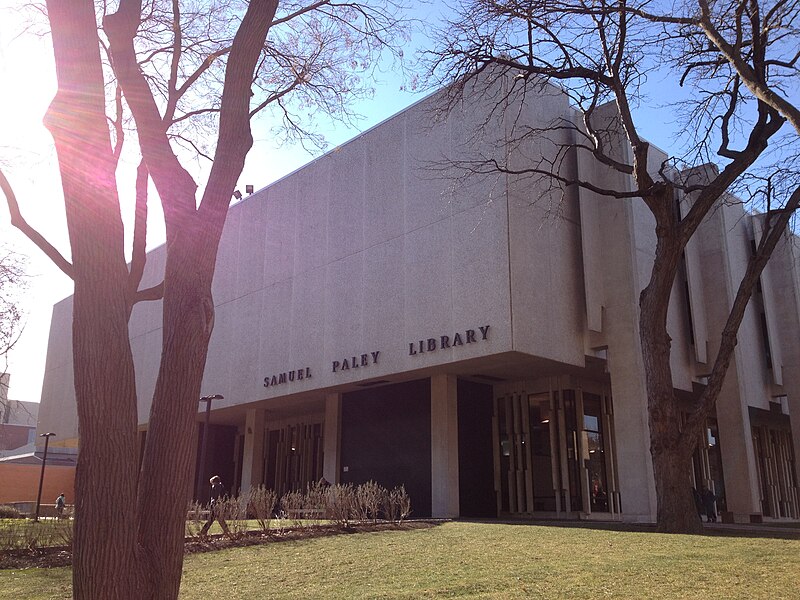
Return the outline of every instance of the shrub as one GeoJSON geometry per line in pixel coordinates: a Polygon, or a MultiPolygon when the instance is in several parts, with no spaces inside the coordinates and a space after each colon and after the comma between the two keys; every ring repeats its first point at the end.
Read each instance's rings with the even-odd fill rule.
{"type": "Polygon", "coordinates": [[[262,485],[255,488],[251,488],[248,497],[248,507],[249,511],[257,521],[261,530],[265,532],[269,530],[270,524],[277,501],[277,495],[275,491],[267,489],[262,485]]]}
{"type": "Polygon", "coordinates": [[[303,510],[305,503],[305,498],[303,492],[299,491],[291,491],[284,494],[281,499],[280,504],[281,510],[286,514],[287,518],[292,519],[296,528],[302,525],[303,510]]]}
{"type": "Polygon", "coordinates": [[[22,527],[26,523],[23,521],[16,520],[0,523],[0,552],[16,549],[22,547],[20,544],[23,537],[22,527]]]}
{"type": "Polygon", "coordinates": [[[198,537],[206,520],[205,506],[196,501],[190,503],[187,511],[186,534],[191,537],[198,537]]]}
{"type": "Polygon", "coordinates": [[[309,485],[303,503],[303,515],[308,525],[318,524],[322,519],[327,518],[327,503],[326,496],[329,485],[318,482],[309,485]]]}
{"type": "Polygon", "coordinates": [[[225,534],[231,539],[239,539],[243,537],[247,530],[246,514],[247,502],[239,497],[226,497],[215,502],[213,510],[217,511],[218,517],[225,520],[228,530],[225,534]]]}
{"type": "Polygon", "coordinates": [[[344,528],[349,528],[351,523],[354,519],[356,501],[355,496],[355,491],[352,484],[338,484],[328,487],[325,494],[326,502],[326,515],[337,525],[344,528]]]}
{"type": "Polygon", "coordinates": [[[399,523],[403,520],[408,517],[411,512],[411,503],[410,499],[403,485],[395,488],[384,497],[384,514],[386,519],[399,523]]]}
{"type": "Polygon", "coordinates": [[[285,531],[288,526],[289,518],[288,514],[285,511],[281,510],[276,513],[275,518],[275,524],[274,531],[279,535],[283,535],[285,531]]]}
{"type": "Polygon", "coordinates": [[[73,537],[73,523],[71,519],[43,519],[37,522],[19,519],[4,521],[0,529],[0,551],[5,551],[19,549],[27,549],[34,550],[45,547],[60,546],[71,546],[73,537]]]}
{"type": "Polygon", "coordinates": [[[356,501],[355,505],[356,509],[356,518],[362,521],[366,521],[371,520],[374,524],[380,517],[381,509],[385,503],[384,499],[388,494],[385,488],[381,487],[375,481],[369,481],[356,487],[356,501]]]}
{"type": "Polygon", "coordinates": [[[50,539],[51,545],[64,546],[71,547],[73,540],[73,523],[71,519],[62,519],[64,518],[53,521],[48,521],[48,526],[51,530],[50,535],[50,539]]]}
{"type": "Polygon", "coordinates": [[[0,505],[0,519],[15,519],[24,518],[21,512],[14,507],[7,505],[0,505]]]}

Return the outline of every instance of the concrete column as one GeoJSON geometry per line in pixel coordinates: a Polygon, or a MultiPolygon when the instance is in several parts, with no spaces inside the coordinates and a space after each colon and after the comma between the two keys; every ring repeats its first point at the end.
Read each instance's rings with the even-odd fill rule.
{"type": "Polygon", "coordinates": [[[265,411],[261,409],[248,409],[246,416],[241,484],[241,495],[247,494],[251,488],[263,484],[264,464],[265,420],[265,411]]]}
{"type": "Polygon", "coordinates": [[[432,494],[432,516],[441,518],[459,517],[459,484],[458,439],[457,390],[457,380],[454,375],[436,375],[431,378],[431,462],[432,494]]]}
{"type": "Polygon", "coordinates": [[[652,265],[647,263],[649,250],[655,245],[654,235],[647,227],[636,226],[651,219],[643,205],[612,199],[603,214],[606,303],[603,318],[603,331],[607,334],[608,350],[608,368],[610,374],[619,489],[623,520],[634,522],[653,522],[658,514],[650,446],[646,380],[639,331],[639,296],[652,265]]]}
{"type": "Polygon", "coordinates": [[[323,435],[323,476],[330,484],[336,484],[340,482],[340,450],[339,446],[341,426],[341,394],[327,394],[325,400],[325,415],[323,435]]]}
{"type": "Polygon", "coordinates": [[[718,423],[727,508],[736,522],[749,522],[752,515],[761,515],[760,496],[748,407],[739,374],[743,372],[742,365],[746,364],[737,348],[718,399],[716,413],[718,423]]]}
{"type": "Polygon", "coordinates": [[[647,395],[640,349],[631,331],[628,336],[609,348],[608,361],[611,378],[612,401],[619,488],[623,520],[630,522],[654,522],[657,515],[657,508],[651,455],[649,449],[650,440],[647,409],[647,395]]]}

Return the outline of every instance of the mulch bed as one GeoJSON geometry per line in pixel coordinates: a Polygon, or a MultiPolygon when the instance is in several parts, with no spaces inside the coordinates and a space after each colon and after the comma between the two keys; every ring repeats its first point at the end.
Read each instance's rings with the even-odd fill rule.
{"type": "MultiPolygon", "coordinates": [[[[235,539],[230,539],[222,535],[209,536],[205,539],[195,538],[186,538],[184,554],[190,554],[215,551],[230,548],[241,547],[346,534],[395,530],[408,530],[429,528],[442,521],[416,521],[398,523],[363,523],[355,524],[348,528],[330,525],[319,525],[304,527],[289,527],[264,533],[257,531],[250,531],[235,539]]],[[[69,547],[48,547],[44,548],[15,550],[0,552],[0,569],[11,570],[34,568],[68,567],[72,565],[72,553],[69,547]]]]}

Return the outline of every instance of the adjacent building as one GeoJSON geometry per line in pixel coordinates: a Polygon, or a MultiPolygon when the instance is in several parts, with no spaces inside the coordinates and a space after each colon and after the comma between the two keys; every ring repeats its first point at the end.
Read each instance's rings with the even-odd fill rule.
{"type": "MultiPolygon", "coordinates": [[[[435,94],[231,207],[220,247],[214,289],[216,316],[202,392],[225,396],[211,403],[207,464],[199,461],[205,404],[198,404],[196,481],[217,473],[236,490],[263,483],[281,493],[321,479],[340,483],[374,480],[388,487],[403,484],[411,496],[414,516],[459,517],[545,517],[655,521],[656,507],[638,326],[638,297],[650,274],[654,243],[653,219],[642,201],[609,199],[572,186],[562,193],[549,180],[523,175],[466,173],[456,161],[501,152],[519,167],[560,157],[562,173],[604,185],[627,186],[631,183],[580,151],[560,153],[572,134],[567,129],[506,143],[511,132],[578,117],[564,94],[546,87],[501,113],[485,97],[462,103],[444,118],[434,120],[435,94]]],[[[800,442],[800,271],[797,238],[787,233],[748,308],[726,384],[687,477],[687,485],[714,490],[727,517],[739,521],[800,518],[794,449],[800,442]]],[[[711,214],[690,244],[671,297],[669,327],[673,342],[672,367],[677,397],[689,407],[706,382],[725,317],[752,246],[761,234],[761,220],[731,201],[711,214]]],[[[59,427],[59,444],[78,445],[70,330],[72,298],[54,307],[40,415],[40,429],[59,427]]],[[[140,427],[144,438],[160,355],[161,311],[157,302],[136,305],[130,329],[137,370],[140,427]]],[[[157,283],[164,264],[164,247],[149,252],[145,285],[157,283]]],[[[609,141],[623,160],[629,159],[627,145],[612,136],[609,141]]],[[[686,210],[692,198],[676,198],[676,210],[686,210]]]]}
{"type": "Polygon", "coordinates": [[[39,403],[9,399],[8,394],[10,382],[10,374],[4,372],[0,377],[0,456],[5,456],[20,448],[33,443],[36,431],[39,403]]]}
{"type": "Polygon", "coordinates": [[[34,513],[40,482],[45,503],[49,504],[59,493],[65,493],[70,504],[73,500],[74,477],[77,449],[55,448],[48,453],[46,474],[42,479],[43,448],[35,446],[38,414],[40,403],[8,399],[10,374],[0,374],[0,482],[0,504],[11,504],[26,514],[34,513]]]}

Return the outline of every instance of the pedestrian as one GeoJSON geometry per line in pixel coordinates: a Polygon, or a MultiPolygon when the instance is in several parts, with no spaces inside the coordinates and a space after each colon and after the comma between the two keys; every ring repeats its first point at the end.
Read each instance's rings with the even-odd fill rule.
{"type": "Polygon", "coordinates": [[[66,506],[65,499],[65,494],[62,492],[57,498],[55,502],[55,506],[57,513],[59,519],[63,518],[65,507],[66,506]]]}
{"type": "Polygon", "coordinates": [[[211,492],[209,508],[209,516],[200,533],[201,536],[205,536],[213,523],[215,519],[219,522],[220,526],[225,534],[229,534],[228,526],[224,518],[223,509],[223,505],[226,495],[226,491],[220,477],[216,475],[209,479],[211,486],[211,492]]]}
{"type": "Polygon", "coordinates": [[[709,489],[705,488],[702,495],[703,501],[704,506],[707,518],[707,522],[716,522],[716,497],[714,493],[709,489]]]}

